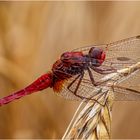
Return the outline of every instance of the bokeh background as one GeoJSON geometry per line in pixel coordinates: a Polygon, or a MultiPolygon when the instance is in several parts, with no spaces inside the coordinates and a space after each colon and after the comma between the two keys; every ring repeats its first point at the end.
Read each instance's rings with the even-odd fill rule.
{"type": "MultiPolygon", "coordinates": [[[[82,2],[46,2],[12,2],[0,2],[0,97],[6,96],[15,91],[26,86],[40,75],[50,70],[52,65],[64,51],[67,51],[75,48],[92,44],[96,44],[107,43],[121,39],[140,34],[140,2],[82,2]]],[[[74,101],[68,101],[54,95],[52,89],[47,89],[47,90],[30,95],[0,108],[0,138],[61,138],[63,135],[79,103],[74,101]]],[[[140,102],[115,102],[113,109],[112,138],[140,138],[140,102]]]]}

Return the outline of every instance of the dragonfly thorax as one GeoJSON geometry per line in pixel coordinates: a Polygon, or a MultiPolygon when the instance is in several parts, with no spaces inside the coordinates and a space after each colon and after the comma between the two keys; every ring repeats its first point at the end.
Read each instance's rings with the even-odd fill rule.
{"type": "Polygon", "coordinates": [[[84,63],[85,59],[84,61],[84,56],[82,52],[66,52],[62,54],[60,58],[60,60],[64,63],[71,65],[75,64],[76,66],[76,64],[81,65],[79,64],[84,63]]]}
{"type": "Polygon", "coordinates": [[[74,64],[61,61],[63,60],[59,60],[55,62],[52,69],[53,73],[54,74],[56,78],[61,79],[66,79],[72,77],[74,75],[80,74],[84,69],[84,65],[80,64],[82,65],[76,64],[74,64]]]}
{"type": "Polygon", "coordinates": [[[83,73],[83,71],[88,69],[88,67],[98,67],[103,63],[105,58],[105,54],[102,49],[97,48],[93,47],[92,47],[89,52],[88,54],[84,54],[81,52],[66,52],[62,54],[59,60],[55,63],[54,64],[52,70],[55,76],[59,78],[60,79],[64,79],[69,78],[73,76],[78,74],[83,73]]]}

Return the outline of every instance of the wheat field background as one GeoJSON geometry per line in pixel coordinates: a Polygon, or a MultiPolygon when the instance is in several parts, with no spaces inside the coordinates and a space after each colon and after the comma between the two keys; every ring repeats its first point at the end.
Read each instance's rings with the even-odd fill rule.
{"type": "MultiPolygon", "coordinates": [[[[8,95],[11,93],[24,87],[34,80],[42,74],[49,71],[52,65],[59,57],[64,52],[75,48],[93,44],[99,44],[111,42],[140,34],[140,2],[82,2],[52,2],[12,2],[0,2],[0,97],[8,95]]],[[[36,93],[4,106],[0,108],[0,138],[61,138],[65,131],[79,102],[73,101],[68,101],[53,94],[52,89],[48,89],[41,92],[36,93]]],[[[140,138],[140,102],[115,102],[113,109],[112,138],[140,138]]]]}

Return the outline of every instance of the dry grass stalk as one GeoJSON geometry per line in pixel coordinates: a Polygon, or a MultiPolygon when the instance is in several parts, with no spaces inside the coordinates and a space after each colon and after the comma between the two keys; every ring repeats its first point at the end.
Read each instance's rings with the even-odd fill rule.
{"type": "Polygon", "coordinates": [[[81,103],[74,116],[69,127],[64,135],[62,139],[67,139],[65,138],[72,139],[109,139],[111,136],[111,112],[114,98],[114,94],[112,86],[115,87],[115,83],[116,84],[120,81],[121,81],[125,78],[132,75],[134,72],[140,69],[140,62],[129,67],[118,71],[118,72],[110,74],[101,79],[101,82],[104,82],[109,80],[106,87],[104,87],[96,88],[94,92],[93,90],[93,93],[98,92],[97,96],[95,97],[94,98],[99,101],[98,102],[88,101],[84,108],[81,106],[84,104],[85,100],[81,103]],[[115,79],[115,82],[111,82],[109,81],[114,81],[115,79]],[[81,108],[83,108],[82,111],[81,110],[80,112],[81,108]],[[78,112],[78,111],[80,111],[79,115],[78,112]]]}
{"type": "Polygon", "coordinates": [[[98,96],[97,99],[102,105],[99,104],[99,103],[91,101],[88,101],[88,102],[78,116],[73,125],[71,130],[63,138],[63,139],[67,138],[72,139],[97,139],[110,138],[111,124],[111,111],[113,100],[112,96],[111,91],[107,91],[104,89],[102,89],[103,94],[100,94],[103,96],[98,96]],[[104,92],[107,92],[105,95],[104,92]]]}

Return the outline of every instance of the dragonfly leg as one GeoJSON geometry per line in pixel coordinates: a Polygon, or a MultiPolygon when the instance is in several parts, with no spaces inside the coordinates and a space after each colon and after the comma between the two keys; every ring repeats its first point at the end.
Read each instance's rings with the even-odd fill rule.
{"type": "Polygon", "coordinates": [[[80,74],[68,85],[67,89],[68,87],[68,91],[69,89],[72,93],[74,91],[71,91],[70,87],[74,84],[77,79],[82,75],[80,74]]]}
{"type": "MultiPolygon", "coordinates": [[[[87,100],[91,100],[96,102],[102,106],[104,106],[105,105],[99,102],[98,100],[94,99],[93,97],[100,93],[97,93],[97,94],[88,98],[89,97],[82,96],[75,93],[73,94],[78,97],[82,99],[87,99],[87,100]]],[[[103,94],[101,94],[101,96],[98,99],[101,98],[101,97],[103,94]]],[[[105,93],[106,94],[106,93],[105,93]]],[[[106,96],[106,95],[105,96],[106,96]]]]}
{"type": "Polygon", "coordinates": [[[115,72],[117,72],[117,69],[112,68],[108,69],[104,69],[91,66],[90,68],[94,70],[96,72],[102,74],[109,74],[115,72]]]}
{"type": "MultiPolygon", "coordinates": [[[[82,81],[84,74],[83,72],[82,74],[77,76],[74,80],[71,85],[76,81],[76,78],[77,80],[80,76],[80,78],[76,87],[76,88],[74,92],[69,89],[74,95],[82,99],[92,100],[96,102],[102,106],[104,106],[104,105],[100,103],[100,102],[95,99],[93,99],[93,96],[89,98],[84,96],[78,95],[77,92],[80,85],[82,81]]],[[[97,92],[96,96],[98,94],[97,92]]],[[[95,95],[94,94],[94,96],[95,96],[95,95]]]]}
{"type": "MultiPolygon", "coordinates": [[[[73,92],[74,94],[75,95],[79,97],[80,97],[80,95],[77,95],[78,87],[79,89],[80,84],[82,81],[84,74],[83,72],[79,77],[80,77],[80,78],[76,87],[75,91],[73,92]]],[[[75,81],[76,81],[76,80],[75,79],[75,81]]],[[[81,98],[82,98],[83,97],[81,97],[81,98]]]]}
{"type": "Polygon", "coordinates": [[[91,71],[89,68],[87,68],[89,75],[91,81],[94,86],[97,86],[97,84],[96,84],[91,71]]]}
{"type": "MultiPolygon", "coordinates": [[[[117,72],[117,70],[113,68],[108,69],[104,69],[91,66],[90,68],[96,72],[100,74],[109,74],[115,72],[117,72]]],[[[94,82],[94,86],[97,86],[102,84],[105,82],[101,82],[97,81],[99,82],[94,82]]],[[[94,79],[91,77],[93,77],[91,72],[89,68],[88,72],[89,70],[89,74],[90,78],[94,79]],[[91,74],[90,75],[90,73],[91,73],[91,74]]],[[[91,81],[92,81],[92,80],[91,79],[91,81]]]]}

